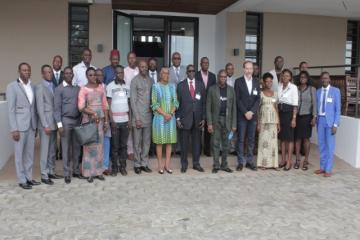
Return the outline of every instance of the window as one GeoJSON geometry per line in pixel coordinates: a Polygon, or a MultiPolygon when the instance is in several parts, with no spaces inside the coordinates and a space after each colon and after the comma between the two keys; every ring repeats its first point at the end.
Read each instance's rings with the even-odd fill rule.
{"type": "Polygon", "coordinates": [[[81,61],[81,53],[84,48],[88,48],[89,44],[89,6],[87,5],[70,4],[69,7],[69,66],[73,66],[81,61]]]}
{"type": "Polygon", "coordinates": [[[261,65],[262,47],[262,14],[260,13],[254,13],[248,12],[246,15],[246,26],[245,47],[245,60],[249,60],[254,62],[255,63],[259,64],[260,67],[261,65]]]}
{"type": "MultiPolygon", "coordinates": [[[[359,61],[359,51],[358,53],[359,45],[359,22],[355,21],[348,21],[347,28],[347,37],[345,55],[345,64],[348,65],[357,64],[359,61]]],[[[357,67],[347,67],[346,69],[345,67],[346,74],[353,75],[351,76],[356,76],[357,71],[357,67]]]]}

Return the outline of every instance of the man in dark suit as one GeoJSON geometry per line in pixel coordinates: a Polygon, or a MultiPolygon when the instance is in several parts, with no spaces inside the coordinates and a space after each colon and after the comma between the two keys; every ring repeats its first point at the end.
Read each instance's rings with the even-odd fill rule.
{"type": "Polygon", "coordinates": [[[253,63],[250,61],[245,61],[243,65],[244,71],[244,76],[239,78],[235,82],[235,91],[237,103],[238,139],[238,165],[236,169],[237,171],[241,171],[245,163],[250,170],[256,170],[256,165],[253,160],[253,153],[255,140],[256,124],[257,111],[258,111],[260,99],[260,87],[258,79],[253,78],[253,63]],[[245,159],[244,153],[244,149],[245,135],[247,138],[247,158],[245,159]]]}
{"type": "MultiPolygon", "coordinates": [[[[200,62],[201,70],[196,73],[195,79],[199,80],[204,83],[204,84],[206,91],[206,96],[208,92],[208,91],[211,86],[216,84],[216,78],[215,74],[209,71],[208,72],[209,66],[209,59],[206,57],[202,57],[200,62]]],[[[207,129],[208,129],[206,120],[205,122],[204,129],[204,154],[207,156],[211,156],[211,149],[210,142],[211,136],[207,129]]]]}
{"type": "Polygon", "coordinates": [[[55,89],[59,84],[61,84],[63,80],[63,71],[61,70],[62,66],[62,61],[63,61],[61,56],[59,55],[55,55],[57,56],[54,56],[52,64],[53,68],[53,74],[52,81],[54,85],[55,89]]]}
{"type": "Polygon", "coordinates": [[[200,165],[200,157],[201,129],[204,128],[206,111],[205,107],[206,99],[205,87],[202,81],[196,80],[195,75],[195,66],[190,64],[186,67],[187,78],[179,83],[177,87],[177,94],[179,103],[179,107],[176,112],[177,126],[180,130],[181,162],[181,172],[185,173],[187,169],[188,165],[187,155],[188,151],[188,145],[190,134],[192,141],[192,146],[193,168],[194,169],[200,172],[204,172],[204,169],[200,165]]]}
{"type": "Polygon", "coordinates": [[[158,82],[160,78],[160,75],[158,71],[157,70],[158,66],[157,63],[157,59],[152,57],[148,59],[149,75],[149,76],[151,79],[153,83],[153,84],[158,82]]]}
{"type": "MultiPolygon", "coordinates": [[[[55,88],[60,85],[63,81],[64,73],[61,69],[62,67],[62,62],[63,60],[61,56],[59,55],[57,55],[53,57],[52,67],[53,65],[53,75],[52,80],[54,87],[55,88]]],[[[56,140],[56,160],[62,159],[61,142],[56,140]]]]}

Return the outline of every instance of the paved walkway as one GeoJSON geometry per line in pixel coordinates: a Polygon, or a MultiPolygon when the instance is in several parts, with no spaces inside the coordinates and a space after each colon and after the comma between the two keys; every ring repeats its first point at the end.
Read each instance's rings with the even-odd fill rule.
{"type": "MultiPolygon", "coordinates": [[[[318,154],[314,149],[311,159],[313,163],[308,171],[296,170],[278,172],[271,170],[253,172],[247,169],[242,172],[212,174],[210,170],[211,158],[201,158],[206,170],[205,174],[190,170],[185,174],[179,173],[179,158],[173,159],[175,173],[160,175],[156,173],[136,175],[131,170],[128,177],[107,177],[105,183],[97,180],[92,185],[83,180],[74,179],[68,186],[61,180],[57,180],[53,186],[40,185],[27,192],[17,187],[14,175],[13,161],[8,163],[0,173],[0,239],[127,239],[157,239],[214,239],[218,240],[229,239],[284,239],[288,240],[295,239],[360,239],[360,171],[352,168],[337,158],[335,173],[330,179],[311,174],[317,167],[316,159],[318,154]]],[[[235,167],[235,157],[230,157],[230,166],[235,167]]],[[[37,164],[34,175],[38,174],[37,164]]]]}

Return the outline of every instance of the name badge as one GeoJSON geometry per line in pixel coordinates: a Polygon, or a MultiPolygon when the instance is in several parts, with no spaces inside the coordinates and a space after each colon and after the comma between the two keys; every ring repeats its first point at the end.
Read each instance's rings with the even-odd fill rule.
{"type": "Polygon", "coordinates": [[[202,99],[201,98],[200,94],[196,94],[195,98],[198,100],[202,99]]]}
{"type": "Polygon", "coordinates": [[[327,102],[332,103],[333,101],[333,99],[329,97],[327,98],[327,102]]]}
{"type": "Polygon", "coordinates": [[[255,88],[253,91],[253,95],[258,95],[258,92],[255,88]]]}

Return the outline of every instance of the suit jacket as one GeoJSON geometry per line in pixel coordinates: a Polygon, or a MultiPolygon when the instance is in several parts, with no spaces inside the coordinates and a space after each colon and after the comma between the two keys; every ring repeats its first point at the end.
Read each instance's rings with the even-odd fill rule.
{"type": "MultiPolygon", "coordinates": [[[[31,128],[34,130],[37,128],[36,103],[35,94],[34,94],[33,100],[31,105],[28,99],[24,88],[19,80],[10,83],[7,87],[6,94],[8,105],[8,109],[10,129],[11,132],[18,131],[26,131],[31,128]]],[[[31,85],[33,92],[35,92],[33,86],[31,85]]]]}
{"type": "MultiPolygon", "coordinates": [[[[216,78],[215,74],[209,71],[208,72],[208,80],[206,88],[206,94],[211,86],[216,84],[216,78]]],[[[202,77],[201,70],[197,72],[195,76],[196,79],[201,81],[204,82],[202,77]]]]}
{"type": "Polygon", "coordinates": [[[56,122],[54,116],[54,94],[50,91],[46,85],[45,79],[36,86],[35,92],[37,111],[38,116],[39,120],[38,127],[40,129],[46,128],[50,128],[51,130],[55,130],[57,129],[56,122]]]}
{"type": "Polygon", "coordinates": [[[246,120],[244,114],[249,111],[253,111],[254,115],[253,119],[256,119],[260,101],[260,88],[259,81],[255,78],[252,79],[252,89],[251,94],[249,94],[247,86],[245,81],[246,81],[244,77],[239,77],[241,78],[236,79],[234,88],[236,96],[236,100],[238,116],[237,120],[239,121],[242,120],[246,120]]]}
{"type": "MultiPolygon", "coordinates": [[[[325,110],[325,115],[327,123],[329,127],[333,127],[335,123],[338,127],[340,124],[341,104],[341,94],[339,89],[335,87],[331,86],[330,86],[326,101],[325,110]]],[[[319,116],[321,104],[322,101],[321,96],[322,88],[319,88],[316,93],[317,105],[317,116],[319,116]]]]}
{"type": "Polygon", "coordinates": [[[169,82],[172,83],[174,83],[176,85],[181,81],[184,79],[186,79],[186,67],[181,65],[182,66],[178,66],[180,67],[179,75],[179,79],[177,79],[175,71],[173,66],[172,66],[169,68],[170,76],[169,82]]]}
{"type": "Polygon", "coordinates": [[[59,81],[58,83],[55,77],[55,74],[53,74],[52,83],[53,81],[54,87],[56,87],[62,83],[63,79],[63,74],[64,74],[62,70],[60,72],[59,81]]]}
{"type": "MultiPolygon", "coordinates": [[[[220,114],[220,108],[221,104],[220,97],[220,90],[218,85],[214,85],[209,88],[209,90],[207,96],[206,106],[207,122],[208,125],[217,125],[220,114]]],[[[227,101],[226,106],[227,104],[226,115],[226,127],[229,132],[233,129],[231,128],[236,128],[237,124],[236,117],[237,113],[236,104],[236,99],[235,92],[233,88],[229,86],[227,86],[227,101]]]]}
{"type": "Polygon", "coordinates": [[[191,129],[193,125],[198,126],[202,120],[205,120],[206,116],[206,111],[205,106],[206,102],[205,89],[204,83],[198,80],[195,80],[195,94],[200,96],[200,99],[194,98],[193,100],[190,94],[189,86],[186,78],[178,84],[177,89],[177,94],[179,106],[176,112],[176,118],[179,119],[182,124],[184,129],[191,129]],[[195,117],[192,117],[194,113],[195,117]]]}
{"type": "MultiPolygon", "coordinates": [[[[156,77],[155,81],[157,82],[152,81],[152,84],[153,84],[157,83],[160,79],[160,72],[158,71],[156,71],[156,77]]],[[[151,80],[152,80],[150,73],[150,70],[149,72],[149,76],[151,80]]]]}

